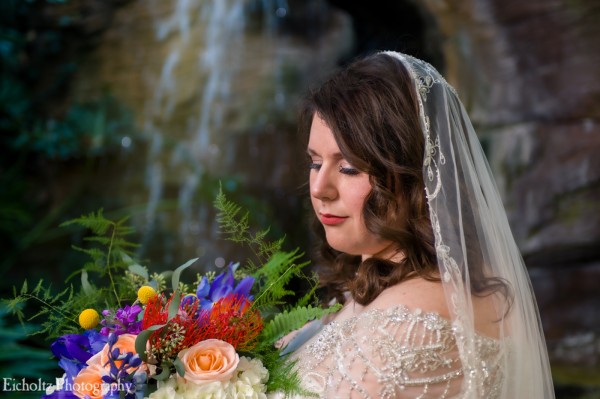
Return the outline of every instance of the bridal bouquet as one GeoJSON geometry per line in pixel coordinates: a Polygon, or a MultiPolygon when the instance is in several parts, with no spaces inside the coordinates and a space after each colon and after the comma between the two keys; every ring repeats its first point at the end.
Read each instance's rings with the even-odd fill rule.
{"type": "Polygon", "coordinates": [[[76,249],[89,255],[91,260],[73,275],[81,278],[81,288],[68,287],[57,295],[40,281],[31,291],[26,283],[9,303],[9,308],[23,320],[23,303],[30,301],[40,303],[40,310],[31,318],[44,318],[41,332],[53,339],[51,350],[65,374],[47,389],[44,398],[259,398],[266,398],[269,392],[304,393],[292,363],[279,353],[276,343],[281,337],[312,319],[321,317],[337,308],[323,309],[316,305],[314,277],[303,273],[308,263],[299,261],[302,256],[298,251],[281,252],[282,239],[272,242],[266,240],[268,229],[254,234],[249,230],[248,213],[240,216],[241,208],[230,201],[220,192],[215,201],[220,227],[226,238],[251,248],[256,258],[229,265],[217,275],[215,271],[196,275],[193,283],[182,282],[182,275],[197,259],[191,260],[171,272],[151,273],[132,259],[133,244],[125,239],[132,231],[122,220],[115,222],[104,218],[101,211],[70,221],[66,225],[79,224],[91,229],[93,235],[86,240],[97,246],[76,249]],[[313,289],[299,299],[288,286],[291,280],[306,279],[313,289]],[[92,276],[103,284],[93,284],[92,276]]]}

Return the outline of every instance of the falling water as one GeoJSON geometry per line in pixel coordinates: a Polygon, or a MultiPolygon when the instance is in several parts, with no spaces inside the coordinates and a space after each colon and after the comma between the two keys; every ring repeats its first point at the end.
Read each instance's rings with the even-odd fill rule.
{"type": "Polygon", "coordinates": [[[295,151],[297,144],[294,134],[295,107],[300,88],[329,70],[351,42],[351,24],[348,19],[336,13],[319,32],[320,36],[281,30],[292,16],[304,18],[300,25],[309,29],[314,19],[310,12],[321,13],[320,0],[309,0],[290,9],[286,0],[142,0],[127,3],[116,16],[114,26],[103,38],[98,50],[85,66],[88,77],[77,82],[77,90],[82,98],[92,98],[105,88],[116,96],[135,116],[138,131],[123,141],[123,163],[117,173],[107,176],[108,196],[115,206],[142,206],[143,212],[133,212],[133,223],[141,235],[140,257],[158,259],[167,266],[194,256],[201,256],[210,262],[231,249],[217,239],[212,202],[215,181],[236,182],[241,189],[237,195],[261,207],[260,217],[265,224],[279,226],[287,232],[296,227],[294,216],[302,211],[299,200],[288,195],[301,184],[293,170],[300,162],[295,151]],[[275,221],[271,214],[278,206],[280,213],[275,221]]]}
{"type": "MultiPolygon", "coordinates": [[[[286,51],[289,51],[286,36],[277,36],[277,24],[288,12],[287,0],[174,0],[170,13],[155,16],[154,28],[155,40],[168,50],[164,53],[159,71],[154,72],[154,84],[144,107],[144,133],[149,144],[144,181],[148,191],[142,242],[145,248],[151,246],[157,230],[177,231],[176,247],[196,248],[196,255],[204,255],[208,247],[212,248],[216,237],[214,229],[210,229],[212,216],[210,204],[199,203],[197,193],[207,175],[220,176],[224,165],[234,163],[236,156],[228,139],[228,114],[231,110],[232,91],[240,97],[240,89],[231,87],[236,78],[239,84],[248,52],[245,34],[247,9],[259,10],[262,17],[260,51],[271,72],[268,76],[273,92],[266,109],[280,110],[286,107],[286,94],[284,89],[282,72],[286,51]],[[173,198],[173,190],[177,190],[177,211],[166,216],[159,208],[169,196],[173,198]]],[[[268,124],[268,114],[264,112],[257,117],[256,124],[268,124]]],[[[159,3],[149,2],[150,9],[155,9],[159,3]]],[[[258,153],[258,147],[247,149],[258,153]]],[[[167,262],[171,261],[167,251],[167,262]]]]}
{"type": "Polygon", "coordinates": [[[202,177],[207,171],[218,167],[219,145],[219,130],[222,126],[223,106],[229,99],[231,78],[236,74],[244,25],[244,0],[203,1],[199,0],[177,0],[171,15],[156,17],[155,32],[157,41],[170,40],[169,51],[166,55],[153,94],[145,106],[144,130],[151,142],[145,179],[149,192],[146,214],[146,243],[150,239],[160,214],[157,210],[164,197],[165,186],[172,183],[166,182],[166,175],[179,187],[178,201],[179,239],[186,243],[190,241],[190,237],[198,234],[201,226],[206,224],[207,213],[205,209],[195,210],[193,204],[194,195],[202,181],[202,177]],[[204,84],[198,87],[199,93],[191,92],[185,100],[197,104],[197,111],[188,116],[184,131],[174,131],[169,123],[181,102],[181,92],[187,84],[185,76],[181,76],[181,70],[191,71],[204,79],[204,84]],[[201,43],[197,39],[198,30],[191,31],[193,24],[203,27],[201,43]],[[196,54],[191,59],[183,54],[196,54]],[[182,63],[193,63],[191,68],[182,63]]]}

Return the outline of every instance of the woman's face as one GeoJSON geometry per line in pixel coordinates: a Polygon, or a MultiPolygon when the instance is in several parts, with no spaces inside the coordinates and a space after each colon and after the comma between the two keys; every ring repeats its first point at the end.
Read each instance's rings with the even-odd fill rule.
{"type": "Polygon", "coordinates": [[[311,201],[316,215],[324,227],[327,241],[333,249],[353,255],[361,255],[365,258],[375,255],[380,255],[390,247],[390,242],[382,240],[367,229],[364,222],[362,211],[365,199],[371,190],[371,186],[368,175],[356,169],[345,160],[342,155],[331,130],[316,113],[312,122],[308,146],[308,153],[311,159],[310,168],[310,189],[311,201]]]}

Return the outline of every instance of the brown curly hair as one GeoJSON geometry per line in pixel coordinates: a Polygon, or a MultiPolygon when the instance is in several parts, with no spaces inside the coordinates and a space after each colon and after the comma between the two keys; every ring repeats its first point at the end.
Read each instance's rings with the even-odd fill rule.
{"type": "Polygon", "coordinates": [[[350,291],[357,303],[369,304],[386,288],[416,275],[429,280],[438,280],[434,241],[424,189],[422,169],[425,142],[421,131],[417,98],[410,75],[398,60],[383,54],[377,54],[355,62],[332,77],[307,97],[300,117],[300,130],[307,136],[315,113],[322,118],[331,130],[344,158],[356,168],[369,175],[372,190],[365,200],[363,215],[367,229],[383,239],[394,243],[404,253],[404,259],[397,263],[386,259],[370,258],[361,263],[361,256],[352,256],[336,251],[327,244],[323,226],[315,220],[314,227],[321,241],[320,256],[323,267],[320,274],[322,284],[329,289],[329,294],[343,301],[343,292],[350,291]]]}

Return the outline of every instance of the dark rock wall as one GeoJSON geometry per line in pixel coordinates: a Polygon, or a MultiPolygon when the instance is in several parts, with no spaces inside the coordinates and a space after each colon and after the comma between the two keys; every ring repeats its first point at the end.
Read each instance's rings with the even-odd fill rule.
{"type": "Polygon", "coordinates": [[[414,1],[434,17],[440,31],[448,81],[456,86],[470,113],[486,149],[504,199],[513,231],[529,268],[537,295],[555,372],[559,383],[579,382],[600,385],[600,193],[600,2],[591,1],[545,0],[518,1],[514,0],[414,1]],[[578,368],[586,371],[579,374],[560,371],[578,368]]]}

